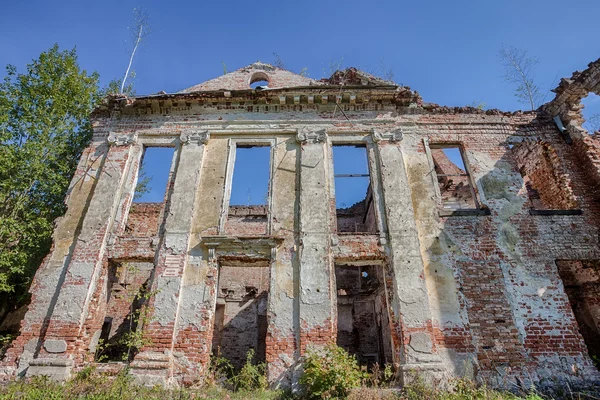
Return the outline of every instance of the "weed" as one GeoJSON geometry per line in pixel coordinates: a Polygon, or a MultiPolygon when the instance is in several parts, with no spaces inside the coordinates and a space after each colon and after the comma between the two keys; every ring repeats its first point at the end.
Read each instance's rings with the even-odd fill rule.
{"type": "Polygon", "coordinates": [[[239,372],[233,376],[231,380],[236,391],[240,390],[244,391],[263,390],[268,387],[268,383],[266,375],[266,364],[264,363],[253,364],[254,354],[254,349],[250,349],[247,354],[246,362],[239,372]]]}

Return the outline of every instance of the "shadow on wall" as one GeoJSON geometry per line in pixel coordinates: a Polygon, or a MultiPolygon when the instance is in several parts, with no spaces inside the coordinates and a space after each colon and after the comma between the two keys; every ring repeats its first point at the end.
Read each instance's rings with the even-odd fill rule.
{"type": "Polygon", "coordinates": [[[258,293],[251,288],[248,294],[241,299],[227,299],[227,297],[219,297],[217,301],[212,346],[213,356],[223,357],[230,361],[236,370],[241,369],[245,362],[249,351],[254,349],[254,363],[265,362],[266,355],[267,312],[268,290],[258,293]]]}

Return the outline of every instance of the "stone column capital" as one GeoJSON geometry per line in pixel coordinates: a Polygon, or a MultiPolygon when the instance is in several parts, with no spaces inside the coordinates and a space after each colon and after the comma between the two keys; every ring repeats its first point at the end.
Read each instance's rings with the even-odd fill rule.
{"type": "Polygon", "coordinates": [[[327,134],[325,129],[312,129],[308,127],[298,129],[296,136],[296,142],[303,144],[308,144],[324,142],[327,138],[327,134]]]}
{"type": "Polygon", "coordinates": [[[124,134],[112,132],[108,135],[107,140],[108,144],[112,146],[122,146],[134,144],[138,142],[138,136],[137,131],[129,134],[124,134]]]}
{"type": "Polygon", "coordinates": [[[372,132],[372,138],[375,143],[378,143],[382,141],[389,141],[393,143],[401,141],[403,138],[403,131],[401,127],[386,129],[380,130],[382,129],[374,129],[372,132]]]}
{"type": "Polygon", "coordinates": [[[179,139],[182,145],[186,145],[192,142],[199,144],[207,144],[210,137],[210,133],[206,130],[196,130],[192,131],[188,131],[181,133],[179,139]]]}

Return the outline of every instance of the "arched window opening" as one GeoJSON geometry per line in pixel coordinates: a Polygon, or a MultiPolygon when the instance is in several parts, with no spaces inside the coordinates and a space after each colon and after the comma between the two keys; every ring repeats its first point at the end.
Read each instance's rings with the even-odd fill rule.
{"type": "Polygon", "coordinates": [[[255,89],[264,89],[268,88],[269,82],[269,78],[267,74],[263,72],[255,72],[250,79],[249,84],[250,88],[255,89]]]}
{"type": "Polygon", "coordinates": [[[589,93],[586,97],[582,99],[581,103],[584,107],[582,110],[582,115],[584,119],[583,128],[587,130],[591,135],[595,132],[600,131],[600,96],[593,93],[589,93]]]}

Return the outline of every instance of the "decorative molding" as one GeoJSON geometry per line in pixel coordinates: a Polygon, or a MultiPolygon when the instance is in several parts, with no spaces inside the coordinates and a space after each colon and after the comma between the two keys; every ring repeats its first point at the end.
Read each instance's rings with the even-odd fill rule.
{"type": "Polygon", "coordinates": [[[214,247],[209,247],[208,250],[208,255],[209,261],[216,261],[216,248],[214,247]]]}
{"type": "Polygon", "coordinates": [[[200,131],[190,131],[181,133],[179,139],[182,145],[186,145],[192,142],[199,144],[207,144],[210,137],[210,134],[208,130],[204,130],[200,131]]]}
{"type": "Polygon", "coordinates": [[[108,135],[107,140],[108,144],[112,146],[120,146],[129,145],[137,143],[138,139],[138,133],[136,132],[127,135],[123,134],[117,134],[113,132],[108,135]]]}
{"type": "Polygon", "coordinates": [[[325,129],[312,129],[305,127],[298,129],[296,136],[296,141],[301,144],[325,142],[327,138],[327,134],[325,129]]]}
{"type": "Polygon", "coordinates": [[[372,130],[372,137],[374,142],[378,143],[384,140],[388,140],[393,143],[400,142],[403,138],[403,131],[401,127],[400,127],[387,131],[372,130]]]}
{"type": "Polygon", "coordinates": [[[277,252],[277,248],[276,246],[272,246],[271,248],[271,252],[270,257],[271,255],[271,261],[274,262],[276,261],[277,252]]]}

